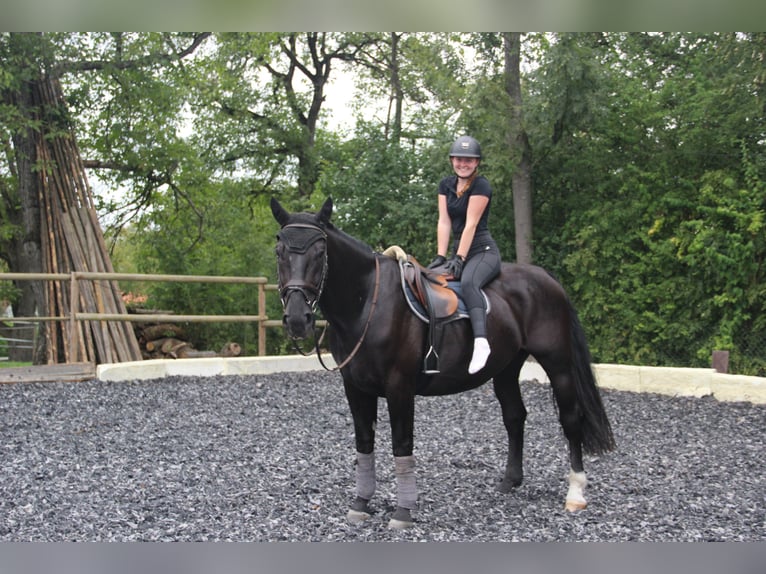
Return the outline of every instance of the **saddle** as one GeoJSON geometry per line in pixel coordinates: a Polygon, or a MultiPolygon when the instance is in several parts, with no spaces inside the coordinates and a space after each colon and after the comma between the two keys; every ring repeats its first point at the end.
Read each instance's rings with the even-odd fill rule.
{"type": "Polygon", "coordinates": [[[413,256],[407,256],[408,265],[401,265],[403,278],[417,300],[429,313],[429,320],[441,320],[451,318],[457,313],[459,304],[458,296],[454,290],[448,286],[448,277],[438,270],[434,270],[421,266],[413,256]]]}
{"type": "Polygon", "coordinates": [[[407,254],[397,246],[392,246],[385,250],[382,254],[398,259],[402,276],[402,282],[406,298],[410,293],[427,314],[426,321],[429,325],[428,338],[429,347],[425,354],[423,366],[423,374],[439,374],[439,355],[437,350],[441,345],[443,326],[450,321],[464,317],[460,310],[460,300],[457,293],[449,286],[448,281],[451,277],[438,268],[433,270],[423,266],[413,257],[407,254]]]}

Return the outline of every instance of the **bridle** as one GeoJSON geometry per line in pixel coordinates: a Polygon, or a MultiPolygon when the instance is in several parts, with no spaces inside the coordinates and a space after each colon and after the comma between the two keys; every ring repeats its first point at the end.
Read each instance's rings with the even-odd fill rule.
{"type": "MultiPolygon", "coordinates": [[[[317,305],[323,291],[326,279],[328,267],[327,252],[325,247],[321,278],[318,285],[313,285],[308,283],[302,279],[291,279],[283,285],[279,282],[278,288],[281,302],[284,309],[291,294],[298,291],[302,296],[307,305],[311,308],[312,313],[315,313],[317,305]]],[[[319,240],[326,241],[327,237],[323,229],[317,225],[298,223],[285,225],[282,229],[310,229],[319,233],[320,237],[310,242],[305,242],[299,245],[292,245],[286,242],[284,243],[289,251],[299,253],[304,253],[319,240]]]]}
{"type": "MultiPolygon", "coordinates": [[[[282,239],[289,251],[304,253],[319,240],[325,241],[325,246],[322,271],[319,285],[312,285],[303,280],[297,280],[291,279],[282,286],[280,279],[278,286],[281,301],[284,310],[291,294],[299,291],[314,315],[318,302],[323,292],[328,271],[328,258],[326,246],[327,235],[323,229],[316,225],[304,223],[293,223],[283,226],[282,230],[291,228],[296,229],[310,229],[319,232],[319,237],[310,242],[295,246],[282,239]],[[312,294],[313,298],[309,297],[307,291],[312,294]]],[[[370,311],[362,334],[351,353],[339,364],[334,369],[328,368],[321,357],[320,346],[327,329],[327,323],[325,326],[320,337],[315,337],[315,349],[319,362],[327,371],[340,370],[350,362],[361,347],[367,333],[378,299],[380,279],[380,266],[377,254],[375,254],[375,266],[376,274],[370,311]]],[[[295,339],[291,337],[294,346],[300,354],[307,356],[297,345],[295,339]]]]}

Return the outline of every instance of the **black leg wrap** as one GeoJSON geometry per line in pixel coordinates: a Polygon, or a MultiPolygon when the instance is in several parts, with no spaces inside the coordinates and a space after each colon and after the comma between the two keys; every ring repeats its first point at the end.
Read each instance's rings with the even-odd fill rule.
{"type": "Polygon", "coordinates": [[[412,527],[414,524],[411,513],[412,510],[399,506],[396,509],[389,522],[389,528],[402,529],[412,527]]]}
{"type": "Polygon", "coordinates": [[[350,508],[355,511],[371,514],[373,512],[369,506],[369,500],[357,496],[352,503],[350,508]]]}
{"type": "Polygon", "coordinates": [[[356,524],[361,523],[370,518],[372,511],[369,506],[369,500],[357,496],[355,500],[352,503],[347,514],[347,520],[349,523],[356,524]]]}

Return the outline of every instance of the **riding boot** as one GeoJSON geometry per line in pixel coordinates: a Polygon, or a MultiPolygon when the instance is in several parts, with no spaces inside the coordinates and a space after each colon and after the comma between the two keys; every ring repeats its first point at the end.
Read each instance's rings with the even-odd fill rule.
{"type": "Polygon", "coordinates": [[[486,337],[486,311],[482,308],[473,308],[469,310],[469,314],[474,334],[474,341],[472,358],[468,370],[469,374],[474,374],[481,370],[485,365],[490,355],[490,348],[489,343],[486,337]]]}

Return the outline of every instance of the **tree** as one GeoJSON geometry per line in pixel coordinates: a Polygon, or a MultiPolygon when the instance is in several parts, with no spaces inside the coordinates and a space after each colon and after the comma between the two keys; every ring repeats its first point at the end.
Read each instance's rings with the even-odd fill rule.
{"type": "MultiPolygon", "coordinates": [[[[34,114],[33,84],[40,76],[40,62],[44,54],[40,35],[30,34],[3,34],[0,53],[4,62],[1,88],[3,106],[0,126],[4,127],[4,138],[6,163],[1,187],[4,222],[4,229],[0,253],[12,272],[43,272],[39,198],[35,173],[34,114]]],[[[19,300],[14,306],[14,314],[18,316],[32,316],[38,311],[42,314],[46,313],[44,291],[42,282],[19,282],[19,300]]]]}
{"type": "MultiPolygon", "coordinates": [[[[210,49],[211,37],[210,33],[164,34],[115,33],[111,34],[88,34],[83,38],[66,35],[57,40],[62,49],[67,48],[68,59],[57,65],[67,72],[64,76],[71,115],[77,126],[85,164],[96,177],[99,191],[111,191],[98,196],[99,206],[116,228],[129,222],[138,214],[151,207],[160,192],[169,189],[177,202],[193,204],[193,186],[209,177],[210,166],[201,156],[198,141],[187,136],[199,53],[210,49]]],[[[199,218],[195,216],[193,228],[199,228],[199,218]]]]}
{"type": "Polygon", "coordinates": [[[526,113],[521,90],[521,63],[523,48],[520,34],[502,33],[481,33],[469,35],[467,43],[476,53],[476,74],[467,91],[459,122],[465,130],[481,142],[483,155],[481,171],[491,181],[493,188],[492,220],[491,224],[493,236],[497,242],[504,259],[530,262],[532,258],[532,180],[532,150],[527,140],[526,113]]]}
{"type": "Polygon", "coordinates": [[[448,168],[447,150],[455,134],[455,124],[464,88],[465,69],[448,34],[392,34],[383,35],[361,53],[357,62],[360,78],[360,90],[366,97],[363,102],[382,100],[387,102],[385,117],[378,119],[358,119],[353,138],[335,144],[325,158],[326,164],[318,190],[324,195],[336,197],[336,219],[343,222],[344,229],[380,249],[396,243],[424,261],[435,253],[436,187],[448,168]]]}
{"type": "Polygon", "coordinates": [[[216,141],[222,154],[219,161],[253,177],[253,192],[287,193],[295,185],[296,196],[305,200],[311,196],[320,174],[320,164],[317,158],[316,145],[326,87],[338,62],[355,62],[363,49],[378,41],[374,36],[363,34],[339,34],[310,32],[282,34],[222,34],[217,37],[218,49],[207,61],[206,77],[200,78],[200,105],[198,127],[206,134],[216,129],[226,135],[228,146],[216,141]]]}
{"type": "Polygon", "coordinates": [[[521,47],[521,33],[502,33],[503,41],[505,68],[504,72],[506,89],[510,102],[510,109],[508,131],[509,148],[514,166],[512,180],[515,232],[516,260],[520,263],[531,263],[533,251],[532,239],[533,235],[532,208],[532,169],[531,150],[526,132],[524,127],[520,69],[521,47]]]}
{"type": "Polygon", "coordinates": [[[356,64],[359,81],[359,91],[367,96],[360,104],[367,105],[371,100],[380,99],[387,102],[385,118],[382,125],[385,138],[397,146],[403,141],[428,140],[428,123],[438,121],[449,126],[453,124],[462,96],[466,77],[464,64],[457,50],[456,37],[450,34],[392,33],[380,34],[377,40],[361,52],[356,64]]]}
{"type": "MultiPolygon", "coordinates": [[[[57,79],[68,73],[104,69],[108,65],[102,60],[68,60],[64,58],[73,45],[62,40],[58,45],[55,37],[41,34],[11,34],[0,36],[0,51],[6,64],[0,85],[3,107],[0,113],[0,125],[5,133],[7,166],[3,172],[3,183],[1,187],[3,211],[7,218],[6,229],[0,251],[12,272],[41,272],[46,269],[41,248],[42,222],[49,221],[52,215],[47,209],[44,183],[49,169],[43,157],[38,157],[38,144],[58,138],[70,138],[71,115],[59,102],[42,96],[47,86],[58,85],[57,79]]],[[[15,306],[17,315],[49,314],[42,282],[25,281],[20,284],[20,298],[15,306]]],[[[112,65],[118,69],[155,64],[159,61],[178,59],[185,55],[164,53],[135,60],[131,64],[122,59],[112,65]]],[[[44,356],[53,352],[44,348],[45,337],[40,337],[41,345],[37,350],[35,360],[41,362],[44,356]]]]}
{"type": "MultiPolygon", "coordinates": [[[[553,132],[536,131],[533,144],[539,163],[535,172],[536,208],[544,241],[537,244],[537,253],[565,281],[589,328],[595,360],[647,364],[707,365],[712,348],[729,348],[736,357],[745,346],[743,337],[762,337],[762,325],[752,319],[761,313],[763,299],[753,280],[763,275],[758,236],[763,209],[763,133],[763,95],[760,39],[746,35],[702,34],[560,35],[536,74],[530,97],[533,121],[538,126],[554,125],[553,132]]],[[[747,360],[737,360],[741,369],[747,360]]]]}

